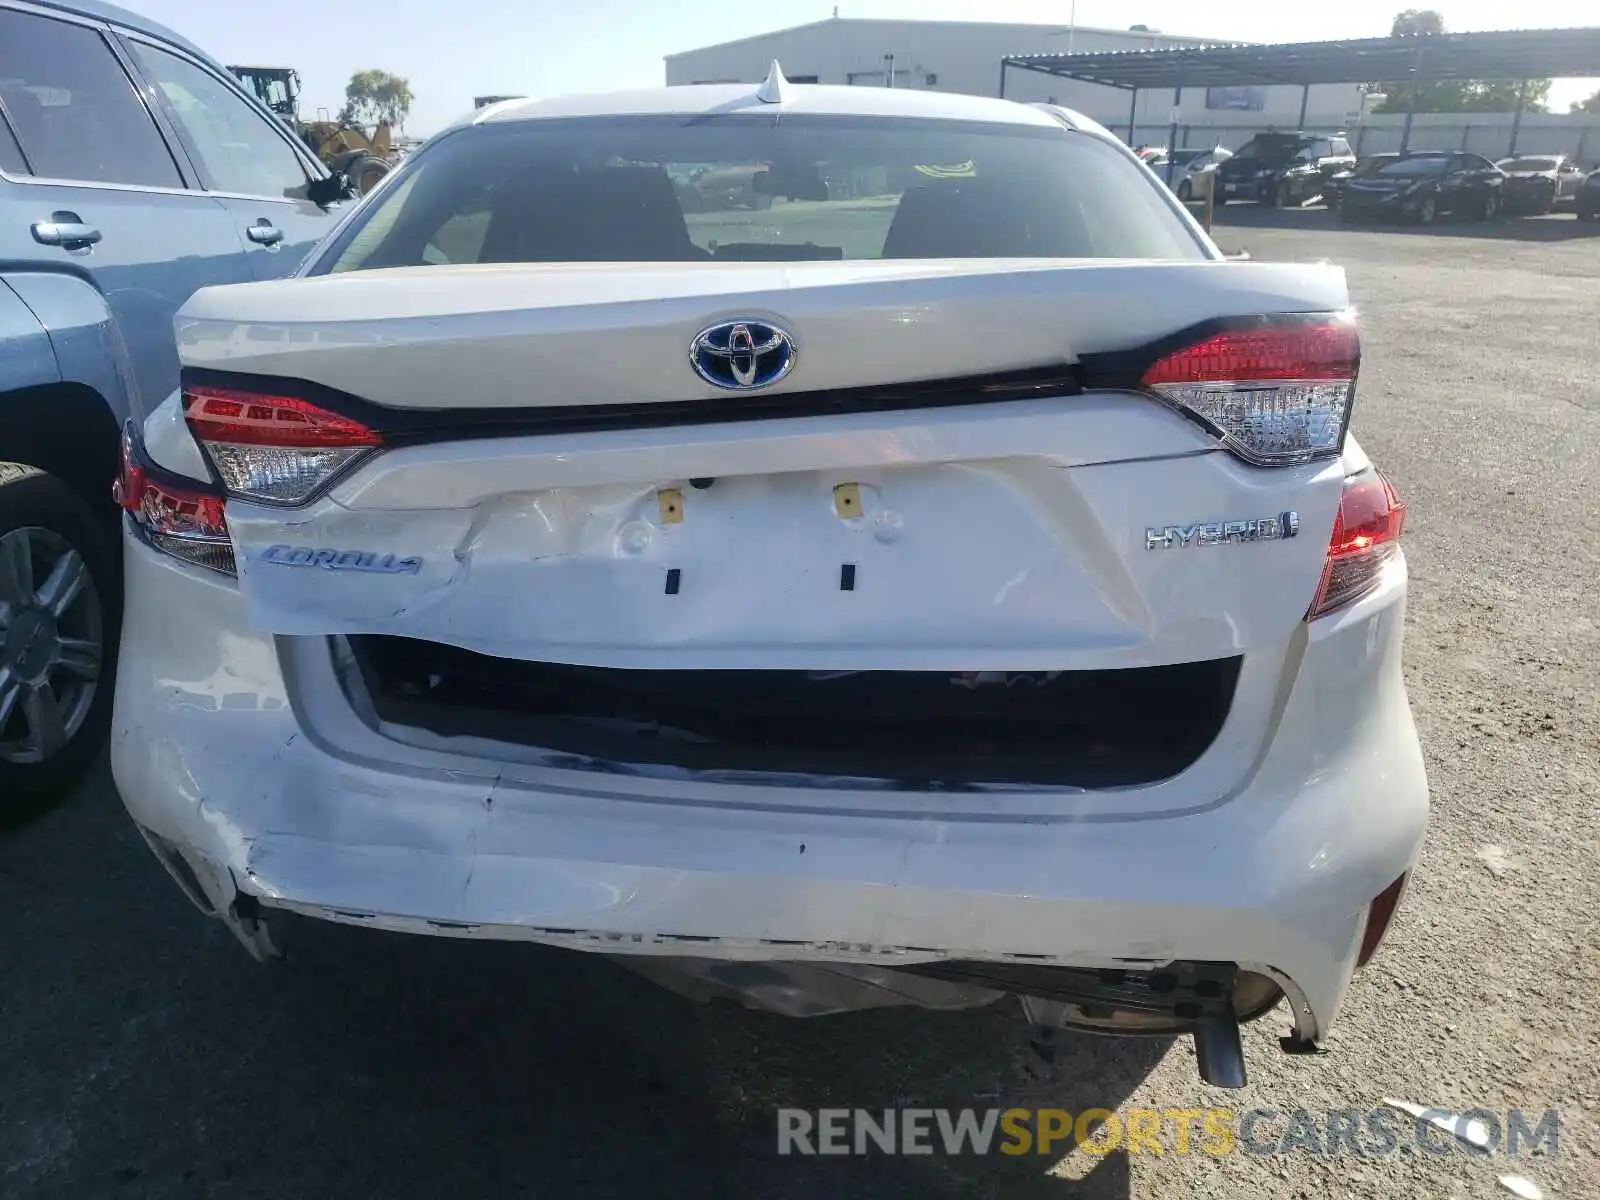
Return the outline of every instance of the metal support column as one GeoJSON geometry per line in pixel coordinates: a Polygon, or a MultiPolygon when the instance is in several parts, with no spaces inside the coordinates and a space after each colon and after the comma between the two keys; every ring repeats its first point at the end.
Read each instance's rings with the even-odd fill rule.
{"type": "Polygon", "coordinates": [[[1169,135],[1167,149],[1169,166],[1173,155],[1177,147],[1178,122],[1181,108],[1181,96],[1183,88],[1183,60],[1179,60],[1173,95],[1173,106],[1170,114],[1169,135]]]}
{"type": "Polygon", "coordinates": [[[1127,141],[1130,147],[1133,147],[1136,136],[1136,113],[1139,90],[1135,88],[1130,90],[1130,103],[1127,141]]]}
{"type": "Polygon", "coordinates": [[[1304,131],[1309,95],[1309,84],[1302,86],[1302,96],[1299,111],[1298,123],[1296,127],[1297,131],[1304,131]]]}
{"type": "Polygon", "coordinates": [[[998,94],[999,98],[1005,98],[1007,70],[1009,65],[1009,60],[1002,57],[998,94]]]}
{"type": "Polygon", "coordinates": [[[1526,102],[1528,87],[1528,81],[1524,80],[1520,83],[1510,136],[1510,142],[1508,150],[1508,156],[1515,156],[1517,152],[1517,145],[1521,121],[1526,102]]]}
{"type": "Polygon", "coordinates": [[[1414,50],[1411,71],[1411,76],[1405,120],[1403,126],[1401,152],[1406,154],[1411,150],[1409,141],[1416,108],[1417,94],[1422,78],[1421,72],[1423,57],[1422,49],[1420,45],[1414,50]]]}

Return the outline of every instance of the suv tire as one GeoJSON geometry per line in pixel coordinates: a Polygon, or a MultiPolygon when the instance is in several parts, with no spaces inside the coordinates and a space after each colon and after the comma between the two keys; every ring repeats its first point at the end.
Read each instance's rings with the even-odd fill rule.
{"type": "Polygon", "coordinates": [[[0,826],[17,823],[65,797],[94,763],[108,737],[120,615],[120,590],[116,561],[102,521],[76,493],[57,478],[30,466],[0,461],[0,826]]]}

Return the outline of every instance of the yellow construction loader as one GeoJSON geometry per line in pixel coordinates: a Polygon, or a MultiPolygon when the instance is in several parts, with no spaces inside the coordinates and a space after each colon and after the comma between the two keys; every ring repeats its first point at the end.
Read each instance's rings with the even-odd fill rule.
{"type": "Polygon", "coordinates": [[[370,135],[355,123],[326,120],[304,121],[299,116],[300,78],[292,68],[233,65],[228,68],[252,94],[289,125],[330,171],[343,174],[358,194],[366,192],[394,167],[395,160],[390,124],[381,121],[370,135]]]}

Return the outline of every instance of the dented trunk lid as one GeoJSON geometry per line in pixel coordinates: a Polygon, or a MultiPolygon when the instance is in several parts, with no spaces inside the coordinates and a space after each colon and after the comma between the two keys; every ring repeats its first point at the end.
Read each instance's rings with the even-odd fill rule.
{"type": "Polygon", "coordinates": [[[1055,670],[1127,668],[1281,651],[1299,625],[1317,583],[1343,477],[1337,460],[1264,470],[1241,464],[1200,427],[1145,393],[1070,389],[879,409],[807,411],[808,397],[859,389],[1044,369],[1149,344],[1212,318],[1242,314],[1335,311],[1347,305],[1343,273],[1334,268],[1276,263],[954,262],[448,267],[365,272],[199,293],[178,322],[185,368],[336,391],[409,432],[363,460],[310,504],[289,509],[231,499],[226,511],[251,620],[284,635],[393,634],[514,659],[622,668],[817,670],[1055,670]],[[686,357],[697,332],[719,321],[748,318],[780,324],[794,336],[799,363],[766,394],[792,401],[776,415],[753,414],[692,371],[686,357]],[[538,419],[616,406],[689,405],[691,417],[550,431],[538,419]],[[1182,531],[1239,521],[1290,531],[1299,536],[1246,541],[1185,536],[1182,531]]]}

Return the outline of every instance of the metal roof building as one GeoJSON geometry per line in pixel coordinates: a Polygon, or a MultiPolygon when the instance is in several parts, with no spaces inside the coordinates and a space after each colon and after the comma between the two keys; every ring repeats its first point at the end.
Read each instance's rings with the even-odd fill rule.
{"type": "Polygon", "coordinates": [[[1600,76],[1600,29],[1533,30],[1265,45],[1210,42],[1137,27],[1126,30],[1003,23],[835,18],[670,55],[665,60],[666,83],[760,82],[774,58],[795,82],[925,89],[1058,103],[1092,116],[1136,144],[1240,145],[1258,130],[1295,128],[1348,135],[1360,154],[1411,147],[1471,150],[1495,158],[1516,150],[1570,153],[1586,163],[1600,159],[1600,116],[1494,113],[1416,114],[1370,114],[1361,84],[1417,77],[1503,79],[1600,76]]]}
{"type": "MultiPolygon", "coordinates": [[[[1521,81],[1541,78],[1600,76],[1600,26],[1559,29],[1479,32],[1278,44],[1204,44],[1127,51],[1006,55],[1001,66],[1001,95],[1005,95],[1012,70],[1120,89],[1130,96],[1126,125],[1133,129],[1141,92],[1156,91],[1172,95],[1170,123],[1174,135],[1182,118],[1179,108],[1186,89],[1289,85],[1299,89],[1302,98],[1297,123],[1304,126],[1311,89],[1319,85],[1381,81],[1408,82],[1471,79],[1521,81]]],[[[1412,123],[1408,112],[1401,141],[1408,146],[1412,123]]],[[[1516,151],[1516,122],[1511,132],[1511,153],[1516,151]]]]}
{"type": "MultiPolygon", "coordinates": [[[[1009,23],[835,18],[666,56],[666,83],[759,82],[775,58],[792,81],[924,89],[991,96],[998,95],[1002,60],[1025,52],[1042,61],[1066,53],[1154,52],[1205,45],[1205,40],[1140,28],[1121,30],[1009,23]]],[[[1249,88],[1188,89],[1181,104],[1185,122],[1203,126],[1218,118],[1282,125],[1296,121],[1303,93],[1297,86],[1272,86],[1249,88]]],[[[1129,108],[1128,94],[1114,86],[1027,70],[1008,70],[1006,97],[1027,101],[1050,101],[1074,108],[1115,127],[1126,127],[1129,108]]],[[[1359,104],[1358,88],[1347,83],[1314,88],[1309,97],[1310,120],[1334,124],[1344,123],[1359,104]]],[[[1166,127],[1172,106],[1170,96],[1148,92],[1139,96],[1139,122],[1154,136],[1166,127]]]]}

